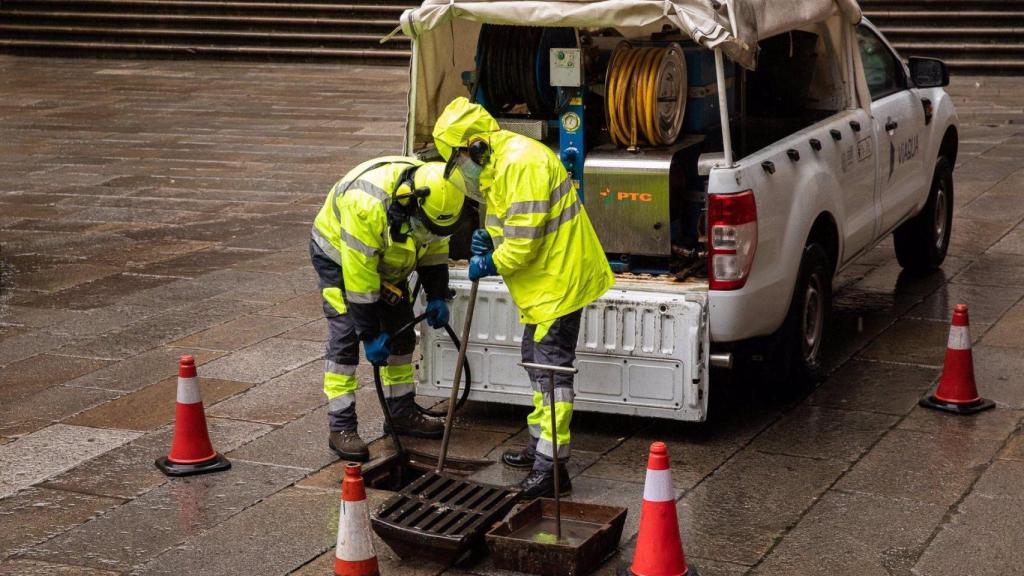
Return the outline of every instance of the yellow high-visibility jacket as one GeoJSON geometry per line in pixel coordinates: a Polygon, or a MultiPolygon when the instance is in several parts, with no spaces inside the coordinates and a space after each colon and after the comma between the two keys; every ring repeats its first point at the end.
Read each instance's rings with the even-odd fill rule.
{"type": "Polygon", "coordinates": [[[387,215],[391,197],[401,181],[404,172],[424,163],[415,158],[393,156],[369,160],[354,168],[332,187],[323,206],[314,220],[312,235],[314,241],[324,253],[342,268],[342,286],[325,288],[323,296],[340,314],[351,313],[360,338],[374,337],[379,331],[379,316],[373,306],[380,300],[382,280],[398,286],[406,280],[413,270],[417,270],[428,299],[445,298],[448,284],[448,238],[419,246],[410,234],[404,242],[395,242],[391,237],[387,215]]]}
{"type": "Polygon", "coordinates": [[[495,244],[493,259],[496,269],[503,277],[519,309],[522,323],[537,324],[552,320],[582,308],[604,294],[614,283],[614,277],[603,249],[575,188],[560,160],[548,147],[533,139],[500,129],[487,135],[492,158],[481,174],[482,191],[486,199],[485,225],[495,244]]]}

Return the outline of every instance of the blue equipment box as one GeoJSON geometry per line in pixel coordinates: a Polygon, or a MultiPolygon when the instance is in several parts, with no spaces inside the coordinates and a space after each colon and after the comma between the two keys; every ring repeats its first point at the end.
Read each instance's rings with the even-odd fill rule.
{"type": "MultiPolygon", "coordinates": [[[[688,95],[683,124],[683,132],[693,134],[705,134],[720,126],[720,116],[714,52],[705,48],[689,47],[684,49],[687,71],[688,95]]],[[[726,59],[725,66],[728,90],[728,99],[730,115],[735,111],[735,65],[726,59]]]]}

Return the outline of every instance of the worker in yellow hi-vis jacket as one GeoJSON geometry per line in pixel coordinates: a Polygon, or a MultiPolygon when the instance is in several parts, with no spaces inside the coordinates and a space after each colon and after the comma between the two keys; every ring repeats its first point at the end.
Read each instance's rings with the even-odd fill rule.
{"type": "MultiPolygon", "coordinates": [[[[498,124],[484,108],[461,97],[449,103],[438,119],[432,135],[439,152],[448,161],[445,174],[460,182],[467,196],[486,204],[485,228],[473,232],[469,270],[470,280],[501,274],[525,324],[522,345],[522,361],[569,367],[573,365],[583,308],[606,292],[615,281],[604,252],[572,182],[558,157],[540,142],[499,128],[498,124]]],[[[547,388],[547,374],[528,370],[533,388],[534,411],[527,417],[532,442],[524,450],[505,452],[503,462],[514,467],[533,468],[520,487],[527,498],[554,495],[553,434],[557,433],[560,465],[569,460],[570,428],[574,393],[572,374],[561,374],[555,377],[554,406],[560,430],[552,431],[549,397],[541,392],[547,388]]],[[[572,490],[568,473],[561,472],[559,492],[572,490]]]]}
{"type": "Polygon", "coordinates": [[[310,245],[311,260],[318,274],[328,330],[323,387],[329,401],[329,447],[343,458],[364,461],[368,459],[367,444],[358,436],[355,403],[360,341],[368,361],[380,367],[384,391],[397,433],[425,437],[439,437],[444,429],[440,421],[420,415],[414,403],[415,385],[412,357],[416,336],[411,330],[396,335],[396,330],[414,319],[408,277],[416,269],[427,300],[427,323],[435,329],[447,325],[449,314],[447,303],[449,238],[459,219],[464,201],[461,180],[444,178],[444,163],[424,163],[412,157],[382,157],[359,165],[334,185],[315,220],[310,245]]]}

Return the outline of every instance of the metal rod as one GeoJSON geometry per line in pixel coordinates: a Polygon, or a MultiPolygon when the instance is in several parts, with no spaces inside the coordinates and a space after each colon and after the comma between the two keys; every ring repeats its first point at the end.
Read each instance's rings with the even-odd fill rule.
{"type": "Polygon", "coordinates": [[[521,362],[517,364],[524,368],[530,369],[543,370],[559,373],[570,374],[574,374],[578,373],[578,369],[574,367],[564,367],[533,363],[521,362]]]}
{"type": "Polygon", "coordinates": [[[560,499],[560,470],[558,450],[558,437],[557,418],[555,406],[555,375],[556,371],[553,367],[549,367],[550,409],[551,414],[552,440],[552,456],[554,468],[554,473],[553,477],[554,487],[555,514],[556,524],[556,541],[560,541],[562,533],[561,528],[560,499]]]}
{"type": "Polygon", "coordinates": [[[465,360],[470,336],[470,332],[479,284],[479,280],[473,280],[471,287],[459,350],[445,424],[441,448],[438,458],[437,473],[443,472],[447,454],[454,417],[455,407],[458,397],[463,367],[465,360]]]}
{"type": "Polygon", "coordinates": [[[731,138],[731,129],[729,119],[727,81],[725,74],[724,56],[720,47],[714,49],[720,115],[724,152],[724,161],[725,165],[731,167],[733,164],[733,154],[731,138]]]}

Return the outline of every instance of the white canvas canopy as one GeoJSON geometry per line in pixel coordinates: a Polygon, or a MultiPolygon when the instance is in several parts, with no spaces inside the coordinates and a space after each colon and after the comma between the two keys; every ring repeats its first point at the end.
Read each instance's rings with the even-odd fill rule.
{"type": "Polygon", "coordinates": [[[757,44],[760,39],[821,22],[836,14],[854,24],[861,19],[861,9],[855,0],[498,0],[425,0],[420,7],[405,12],[401,18],[402,32],[415,40],[410,114],[415,116],[415,131],[410,137],[422,142],[439,110],[457,95],[469,95],[462,84],[461,71],[474,69],[476,35],[482,23],[540,26],[562,26],[580,28],[615,28],[628,39],[660,31],[667,25],[677,28],[708,49],[721,48],[724,54],[743,67],[753,70],[756,66],[757,44]]]}

